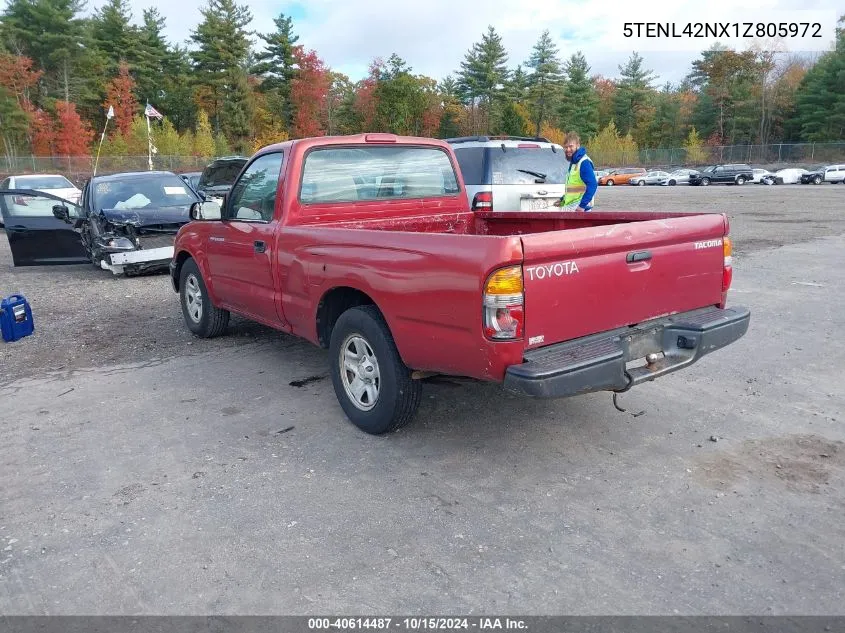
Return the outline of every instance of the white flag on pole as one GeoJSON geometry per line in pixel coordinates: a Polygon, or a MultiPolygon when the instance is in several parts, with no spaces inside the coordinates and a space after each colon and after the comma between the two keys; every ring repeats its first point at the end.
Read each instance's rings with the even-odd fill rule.
{"type": "Polygon", "coordinates": [[[113,119],[115,115],[113,106],[110,105],[108,109],[107,115],[107,119],[113,119]]]}

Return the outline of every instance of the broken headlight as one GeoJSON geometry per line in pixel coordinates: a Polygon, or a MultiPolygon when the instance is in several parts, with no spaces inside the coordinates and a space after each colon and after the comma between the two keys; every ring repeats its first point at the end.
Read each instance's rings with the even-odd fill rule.
{"type": "Polygon", "coordinates": [[[102,238],[102,243],[104,247],[112,249],[127,250],[133,250],[137,247],[130,239],[123,237],[110,237],[106,238],[102,238]]]}

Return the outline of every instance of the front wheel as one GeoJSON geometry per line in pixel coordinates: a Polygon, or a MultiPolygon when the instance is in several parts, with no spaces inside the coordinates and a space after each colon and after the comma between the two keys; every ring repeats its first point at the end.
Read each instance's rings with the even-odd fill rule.
{"type": "Polygon", "coordinates": [[[640,186],[644,186],[646,184],[645,181],[641,181],[643,180],[639,181],[638,181],[637,185],[640,186]]]}
{"type": "Polygon", "coordinates": [[[820,185],[822,181],[821,177],[819,176],[815,176],[813,179],[813,184],[818,185],[820,185]]]}
{"type": "Polygon", "coordinates": [[[741,186],[745,184],[746,180],[743,176],[738,176],[736,179],[736,185],[741,186]]]}
{"type": "Polygon", "coordinates": [[[606,184],[608,186],[614,186],[614,184],[615,184],[613,180],[608,180],[606,184]]]}
{"type": "Polygon", "coordinates": [[[218,308],[212,304],[205,284],[196,262],[192,259],[188,259],[182,266],[180,277],[180,301],[185,322],[189,330],[195,335],[202,338],[210,338],[218,336],[224,332],[228,324],[229,318],[229,312],[218,308]]]}
{"type": "Polygon", "coordinates": [[[702,178],[701,181],[701,185],[704,186],[709,186],[710,184],[710,179],[708,178],[702,178]]]}
{"type": "Polygon", "coordinates": [[[340,316],[332,330],[330,345],[330,370],[335,393],[345,414],[360,429],[370,434],[378,435],[399,429],[411,422],[420,404],[422,387],[420,381],[411,379],[411,372],[401,359],[389,329],[380,312],[374,305],[350,308],[340,316]]]}
{"type": "Polygon", "coordinates": [[[668,183],[669,186],[675,186],[677,184],[675,180],[670,180],[668,183]]]}

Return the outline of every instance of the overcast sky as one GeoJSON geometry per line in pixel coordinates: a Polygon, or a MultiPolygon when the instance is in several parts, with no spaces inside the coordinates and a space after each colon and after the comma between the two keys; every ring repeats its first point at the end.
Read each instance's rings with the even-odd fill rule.
{"type": "MultiPolygon", "coordinates": [[[[679,40],[656,39],[632,41],[623,37],[623,22],[674,22],[679,31],[687,21],[729,22],[754,21],[821,21],[824,37],[810,45],[794,41],[785,45],[791,52],[831,47],[837,12],[842,13],[841,0],[800,0],[801,11],[795,11],[795,0],[742,0],[742,13],[737,13],[737,0],[701,0],[652,3],[614,0],[391,0],[241,0],[251,8],[254,19],[252,28],[263,33],[275,30],[272,19],[281,12],[291,16],[301,44],[315,51],[332,69],[349,75],[352,80],[362,79],[372,58],[379,56],[385,59],[395,52],[409,63],[414,72],[440,79],[457,70],[466,52],[491,24],[503,38],[511,68],[525,61],[543,29],[548,29],[559,48],[562,60],[582,49],[593,73],[612,78],[618,76],[618,68],[635,49],[645,58],[647,66],[659,76],[657,84],[680,81],[689,71],[690,64],[713,40],[679,40]],[[706,16],[695,8],[707,7],[706,16]]],[[[201,18],[198,10],[206,0],[129,0],[136,22],[140,20],[143,9],[154,5],[167,20],[166,34],[172,42],[186,44],[191,31],[201,18]]],[[[748,40],[721,41],[741,50],[747,47],[748,40]]],[[[89,9],[102,5],[101,0],[90,0],[89,9]]]]}

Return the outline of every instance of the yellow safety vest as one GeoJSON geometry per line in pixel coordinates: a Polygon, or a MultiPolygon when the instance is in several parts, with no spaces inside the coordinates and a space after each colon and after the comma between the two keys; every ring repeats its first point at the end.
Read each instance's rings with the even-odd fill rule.
{"type": "MultiPolygon", "coordinates": [[[[580,175],[580,168],[583,161],[591,159],[585,154],[574,166],[570,164],[568,172],[563,201],[563,206],[569,206],[580,201],[586,191],[586,185],[580,175]]],[[[595,197],[592,202],[594,203],[595,197]]]]}

